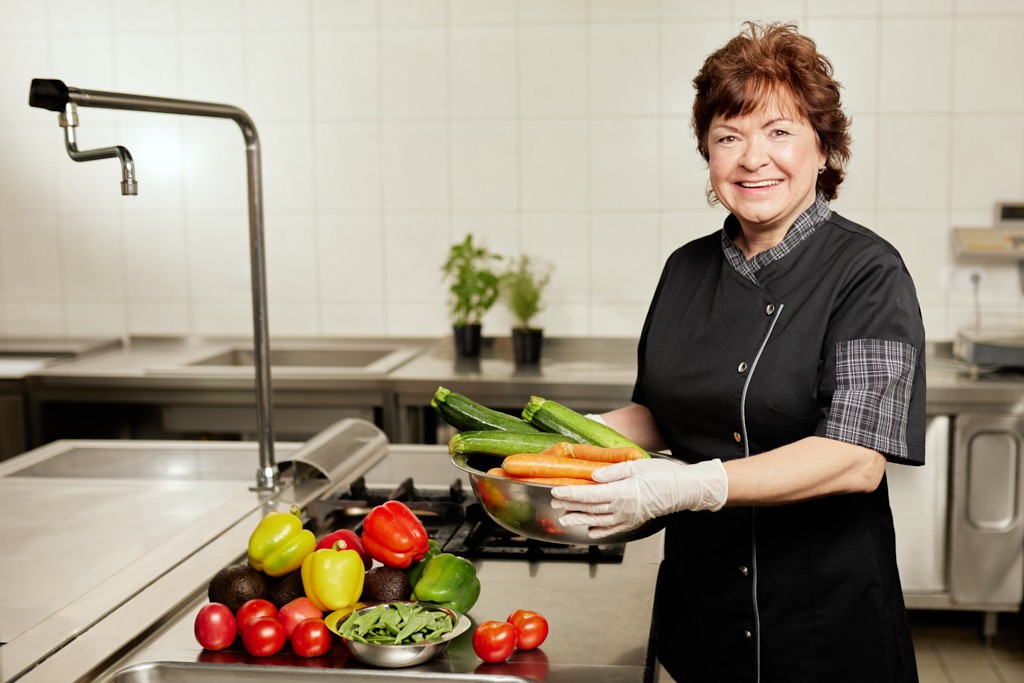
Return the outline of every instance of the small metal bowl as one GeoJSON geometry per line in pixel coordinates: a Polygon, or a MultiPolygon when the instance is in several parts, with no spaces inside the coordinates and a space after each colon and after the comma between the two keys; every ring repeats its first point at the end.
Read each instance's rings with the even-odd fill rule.
{"type": "Polygon", "coordinates": [[[558,521],[565,511],[552,508],[551,486],[517,481],[487,474],[486,470],[498,464],[495,456],[478,454],[454,454],[451,459],[454,465],[468,474],[475,495],[488,515],[499,525],[512,532],[534,540],[573,545],[600,545],[620,543],[636,540],[652,535],[663,528],[663,523],[657,519],[647,522],[633,530],[596,539],[589,538],[586,526],[564,526],[558,521]]]}
{"type": "MultiPolygon", "coordinates": [[[[352,656],[362,663],[376,667],[391,668],[408,667],[424,663],[442,654],[453,640],[471,627],[471,621],[468,617],[438,605],[418,603],[426,609],[440,611],[448,614],[453,620],[453,629],[438,640],[423,641],[410,644],[396,644],[363,643],[347,639],[339,634],[352,656]]],[[[374,604],[355,611],[347,618],[353,618],[379,606],[374,604]]],[[[413,600],[406,603],[411,605],[413,600]]]]}

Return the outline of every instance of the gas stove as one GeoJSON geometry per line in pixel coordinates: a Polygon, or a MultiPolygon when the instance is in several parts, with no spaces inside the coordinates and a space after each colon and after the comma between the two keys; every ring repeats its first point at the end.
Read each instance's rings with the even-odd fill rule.
{"type": "MultiPolygon", "coordinates": [[[[344,527],[360,533],[362,520],[373,507],[389,500],[398,500],[406,504],[423,523],[429,537],[437,542],[443,551],[471,559],[515,559],[531,561],[570,561],[596,563],[621,563],[626,544],[582,545],[558,544],[530,539],[516,534],[500,526],[489,517],[474,496],[465,480],[455,475],[447,485],[418,485],[413,477],[407,477],[395,485],[368,483],[367,478],[375,475],[372,469],[367,475],[356,479],[347,489],[313,503],[308,508],[312,528],[319,535],[344,527]]],[[[389,458],[397,457],[395,453],[388,453],[381,465],[393,465],[389,458]]]]}

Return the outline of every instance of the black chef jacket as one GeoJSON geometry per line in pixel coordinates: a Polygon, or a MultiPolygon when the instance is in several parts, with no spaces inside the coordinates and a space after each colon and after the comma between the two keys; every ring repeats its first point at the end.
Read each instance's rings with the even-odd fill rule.
{"type": "MultiPolygon", "coordinates": [[[[924,463],[924,331],[913,283],[897,251],[874,233],[828,211],[826,220],[751,277],[740,273],[725,257],[721,232],[691,242],[674,252],[666,263],[640,338],[637,382],[632,399],[649,409],[673,456],[689,462],[749,457],[812,435],[856,443],[879,451],[891,461],[924,463]]],[[[896,563],[894,533],[885,478],[873,493],[839,495],[787,505],[726,508],[717,512],[679,512],[667,520],[664,562],[658,580],[656,614],[658,658],[679,682],[917,681],[916,666],[896,563]]],[[[724,229],[731,237],[739,228],[731,215],[724,229]]]]}

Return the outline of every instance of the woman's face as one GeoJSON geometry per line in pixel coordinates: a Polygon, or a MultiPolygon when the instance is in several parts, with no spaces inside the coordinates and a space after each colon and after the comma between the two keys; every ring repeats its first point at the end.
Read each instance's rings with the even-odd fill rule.
{"type": "Polygon", "coordinates": [[[779,94],[751,113],[726,119],[720,115],[711,120],[708,142],[710,182],[720,202],[737,217],[746,233],[780,232],[779,240],[791,226],[794,220],[814,202],[818,169],[826,162],[816,132],[808,120],[798,114],[789,95],[779,94]]]}

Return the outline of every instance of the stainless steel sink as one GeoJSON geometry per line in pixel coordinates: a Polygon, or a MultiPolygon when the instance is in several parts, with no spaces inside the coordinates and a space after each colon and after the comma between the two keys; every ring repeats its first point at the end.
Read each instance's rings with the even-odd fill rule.
{"type": "MultiPolygon", "coordinates": [[[[422,351],[423,346],[405,341],[351,340],[288,340],[271,342],[270,365],[275,376],[288,377],[304,376],[331,377],[345,376],[358,377],[383,376],[406,362],[422,351]]],[[[229,343],[204,350],[201,354],[184,360],[175,367],[150,368],[147,374],[161,374],[211,376],[250,376],[254,370],[255,354],[252,345],[247,343],[229,343]]]]}
{"type": "Polygon", "coordinates": [[[393,669],[349,669],[278,666],[260,666],[167,662],[150,662],[127,667],[119,671],[110,679],[110,683],[238,683],[278,683],[283,680],[292,680],[313,683],[343,679],[352,680],[387,681],[391,683],[420,683],[460,681],[484,681],[490,683],[532,683],[531,679],[516,676],[466,673],[436,672],[393,669]]]}
{"type": "MultiPolygon", "coordinates": [[[[379,348],[299,348],[271,349],[270,356],[271,367],[347,368],[352,369],[367,369],[380,366],[391,367],[392,359],[397,350],[391,346],[379,348]]],[[[189,363],[190,366],[239,366],[252,367],[254,363],[254,351],[249,348],[230,348],[189,363]]]]}

